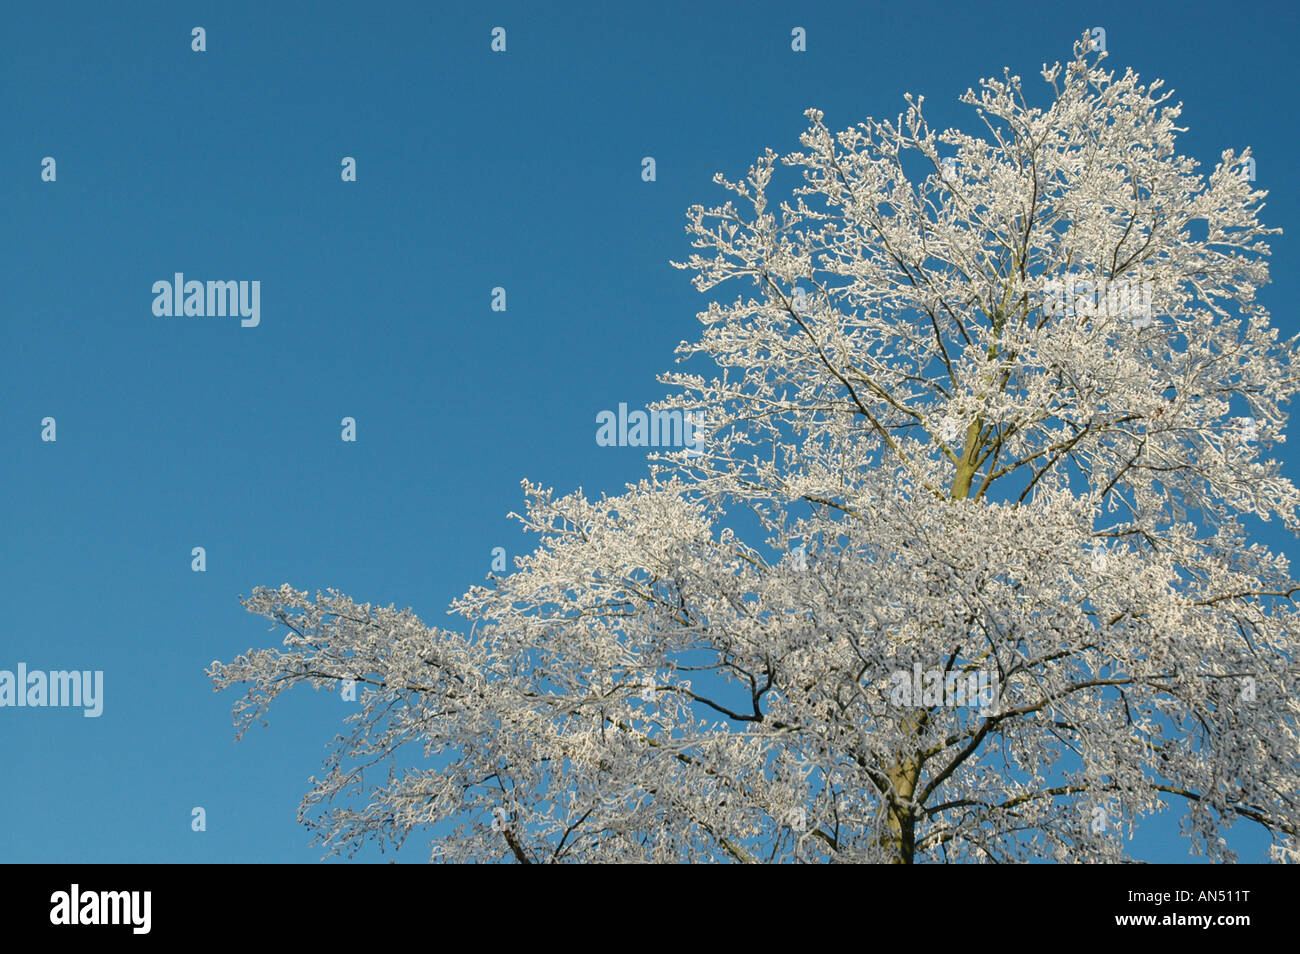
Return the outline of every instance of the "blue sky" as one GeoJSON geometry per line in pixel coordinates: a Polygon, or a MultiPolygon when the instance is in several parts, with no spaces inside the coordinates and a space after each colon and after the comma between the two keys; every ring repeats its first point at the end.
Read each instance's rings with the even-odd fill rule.
{"type": "MultiPolygon", "coordinates": [[[[0,210],[0,381],[1,667],[104,669],[104,716],[54,709],[0,709],[0,861],[316,861],[295,809],[346,709],[337,697],[298,690],[271,710],[270,725],[233,742],[230,692],[216,696],[202,670],[211,660],[277,642],[237,601],[257,584],[339,589],[361,601],[412,607],[429,623],[448,623],[446,604],[486,575],[495,545],[514,556],[525,541],[505,514],[522,508],[521,478],[599,495],[645,474],[643,450],[595,445],[594,412],[660,399],[676,342],[696,336],[703,299],[668,261],[687,257],[686,208],[723,200],[712,173],[738,177],[764,148],[795,149],[807,106],[822,108],[832,129],[901,111],[904,91],[924,93],[931,122],[973,128],[974,114],[955,97],[1005,65],[1035,84],[1042,63],[1065,58],[1084,27],[1105,27],[1111,66],[1165,79],[1185,105],[1179,149],[1211,167],[1224,147],[1253,147],[1267,223],[1287,229],[1274,243],[1273,283],[1262,295],[1284,337],[1300,331],[1293,95],[1276,78],[1298,41],[1295,7],[1269,3],[875,5],[855,3],[449,4],[11,3],[0,16],[0,210]],[[260,280],[262,324],[153,317],[151,285],[178,272],[190,278],[260,280]],[[492,27],[507,28],[507,53],[490,52],[492,27]],[[341,157],[357,158],[357,182],[340,181],[341,157]],[[790,51],[792,27],[807,29],[808,52],[790,51]],[[342,417],[357,419],[358,442],[340,441],[342,417]],[[206,808],[207,832],[190,831],[191,807],[206,808]],[[641,157],[656,157],[657,182],[641,181],[641,157]],[[57,443],[40,441],[40,421],[57,419],[57,443]],[[190,571],[193,546],[206,548],[207,572],[190,571]],[[191,51],[192,27],[206,28],[207,52],[191,51]],[[494,286],[507,289],[507,311],[489,309],[494,286]],[[40,181],[44,156],[56,158],[57,181],[40,181]]],[[[1173,814],[1142,829],[1135,850],[1148,861],[1190,860],[1173,814]]],[[[1240,824],[1230,838],[1245,860],[1264,860],[1264,839],[1240,824]]],[[[414,839],[398,860],[425,861],[425,840],[414,839]]],[[[1271,528],[1261,539],[1290,553],[1296,543],[1271,528]]]]}

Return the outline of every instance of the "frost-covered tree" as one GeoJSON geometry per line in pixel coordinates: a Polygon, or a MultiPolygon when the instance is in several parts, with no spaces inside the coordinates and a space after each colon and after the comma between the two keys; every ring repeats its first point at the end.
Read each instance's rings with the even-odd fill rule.
{"type": "Polygon", "coordinates": [[[1274,519],[1300,530],[1297,490],[1265,451],[1284,439],[1284,404],[1297,387],[1290,340],[1281,344],[1255,291],[1267,281],[1268,229],[1257,218],[1263,196],[1241,172],[1248,153],[1225,152],[1208,176],[1175,149],[1180,107],[1129,71],[1119,78],[1080,42],[1070,63],[1044,68],[1044,105],[1035,107],[1009,71],[961,97],[978,115],[981,135],[932,129],[917,96],[899,117],[833,133],[813,109],[798,152],[760,156],[723,205],[688,211],[695,286],[703,293],[737,279],[745,294],[708,304],[699,341],[679,346],[680,360],[710,362],[703,374],[667,373],[664,408],[702,414],[709,423],[704,449],[657,454],[646,479],[615,497],[560,496],[526,481],[525,529],[538,533],[537,550],[452,605],[469,622],[462,633],[340,595],[258,588],[244,604],[287,632],[282,649],[258,649],[208,670],[217,688],[248,685],[234,712],[241,734],[285,688],[358,680],[362,705],[299,809],[330,851],[428,834],[434,860],[1008,861],[1037,856],[1065,861],[1123,860],[1135,822],[1159,810],[1178,811],[1191,846],[1219,861],[1234,858],[1224,834],[1235,821],[1265,826],[1277,860],[1296,860],[1300,630],[1288,560],[1247,537],[1250,523],[1274,519]],[[782,169],[795,170],[784,202],[768,192],[782,169]]]}

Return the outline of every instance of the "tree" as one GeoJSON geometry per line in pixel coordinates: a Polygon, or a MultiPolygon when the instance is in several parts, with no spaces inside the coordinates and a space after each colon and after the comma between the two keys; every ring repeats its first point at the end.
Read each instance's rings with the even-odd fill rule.
{"type": "Polygon", "coordinates": [[[712,361],[717,374],[663,374],[674,393],[659,407],[704,415],[710,429],[703,449],[656,453],[647,478],[614,497],[559,496],[525,480],[525,528],[540,535],[537,550],[452,605],[472,626],[467,634],[424,625],[412,612],[357,603],[343,594],[257,588],[244,605],[287,630],[283,649],[257,649],[208,670],[217,688],[248,684],[234,711],[240,735],[286,687],[358,679],[364,703],[299,810],[334,852],[430,831],[433,859],[836,861],[1120,861],[1138,819],[1174,807],[1195,850],[1231,861],[1225,829],[1243,819],[1269,830],[1275,860],[1297,859],[1297,619],[1288,559],[1249,539],[1246,520],[1276,518],[1298,531],[1297,489],[1262,452],[1280,441],[1298,374],[1254,292],[1267,281],[1268,229],[1257,219],[1263,196],[1240,172],[1250,153],[1226,151],[1207,178],[1174,149],[1180,111],[1159,83],[1104,71],[1084,39],[1070,63],[1042,69],[1054,95],[1035,108],[1009,70],[961,97],[982,121],[984,137],[930,127],[917,96],[895,123],[871,120],[834,135],[813,109],[798,152],[760,156],[741,182],[714,177],[735,199],[687,213],[695,284],[702,293],[736,278],[754,291],[701,312],[701,340],[679,345],[679,358],[712,361]],[[802,174],[789,199],[774,207],[768,192],[779,165],[802,174]]]}

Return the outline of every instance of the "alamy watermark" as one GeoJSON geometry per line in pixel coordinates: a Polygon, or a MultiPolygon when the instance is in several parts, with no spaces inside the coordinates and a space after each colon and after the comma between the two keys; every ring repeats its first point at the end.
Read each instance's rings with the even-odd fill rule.
{"type": "Polygon", "coordinates": [[[914,664],[911,671],[899,670],[890,674],[890,702],[897,707],[963,707],[978,708],[979,714],[985,716],[996,714],[999,694],[998,672],[987,670],[947,670],[939,668],[924,670],[919,662],[914,664]]]}
{"type": "Polygon", "coordinates": [[[1141,329],[1151,326],[1154,322],[1152,307],[1153,284],[1150,280],[1121,278],[1117,279],[1091,278],[1070,274],[1061,279],[1053,279],[1046,282],[1043,289],[1042,306],[1046,315],[1069,317],[1117,317],[1130,320],[1134,328],[1141,329]]]}
{"type": "Polygon", "coordinates": [[[241,327],[256,327],[260,322],[260,281],[185,281],[183,273],[175,273],[172,281],[160,280],[153,283],[152,291],[155,296],[152,309],[154,315],[160,317],[241,317],[241,327]]]}
{"type": "Polygon", "coordinates": [[[692,454],[703,454],[706,436],[705,423],[702,411],[684,412],[680,409],[647,411],[639,410],[628,411],[626,403],[619,403],[617,412],[603,409],[596,414],[596,442],[598,446],[665,447],[682,447],[692,454]]]}
{"type": "Polygon", "coordinates": [[[19,662],[16,671],[0,670],[0,707],[79,707],[84,709],[83,716],[87,718],[98,718],[103,712],[103,671],[28,671],[27,663],[19,662]]]}
{"type": "Polygon", "coordinates": [[[141,935],[151,933],[151,891],[83,891],[78,883],[72,883],[69,891],[56,891],[51,896],[50,923],[57,926],[102,925],[130,926],[134,934],[141,935]]]}

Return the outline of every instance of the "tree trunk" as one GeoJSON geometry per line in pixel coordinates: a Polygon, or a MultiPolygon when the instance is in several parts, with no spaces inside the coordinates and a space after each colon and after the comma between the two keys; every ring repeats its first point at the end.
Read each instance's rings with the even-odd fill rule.
{"type": "Polygon", "coordinates": [[[911,802],[920,773],[920,763],[909,759],[900,759],[887,773],[892,790],[884,795],[884,818],[885,828],[881,836],[881,843],[889,852],[889,862],[895,864],[912,864],[914,860],[916,819],[911,802]]]}

